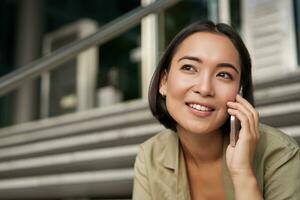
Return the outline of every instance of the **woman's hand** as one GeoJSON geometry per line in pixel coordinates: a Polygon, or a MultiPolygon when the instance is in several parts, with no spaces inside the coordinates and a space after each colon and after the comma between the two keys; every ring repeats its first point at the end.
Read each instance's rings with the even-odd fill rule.
{"type": "Polygon", "coordinates": [[[241,175],[252,175],[252,165],[256,147],[259,139],[259,117],[258,113],[248,101],[243,98],[239,95],[236,96],[236,102],[227,102],[228,108],[228,113],[235,116],[236,118],[240,120],[241,124],[241,128],[239,134],[239,140],[238,138],[235,148],[230,145],[228,146],[226,154],[227,164],[229,169],[232,176],[241,175]]]}
{"type": "Polygon", "coordinates": [[[228,113],[235,116],[241,123],[241,128],[239,133],[239,137],[234,148],[230,144],[227,148],[226,155],[227,164],[229,169],[235,190],[235,195],[236,199],[262,199],[261,193],[259,190],[256,179],[254,175],[252,167],[255,154],[256,147],[260,137],[259,132],[259,117],[258,113],[248,101],[243,98],[239,95],[236,96],[236,102],[228,102],[228,113]]]}

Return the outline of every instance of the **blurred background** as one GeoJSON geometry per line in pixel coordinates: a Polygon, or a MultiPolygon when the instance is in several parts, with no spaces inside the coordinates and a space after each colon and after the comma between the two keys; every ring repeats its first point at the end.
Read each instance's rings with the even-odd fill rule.
{"type": "Polygon", "coordinates": [[[0,199],[66,199],[70,200],[97,199],[131,199],[133,172],[133,164],[139,144],[164,128],[152,118],[147,105],[147,89],[154,69],[166,46],[179,30],[192,22],[203,19],[229,23],[240,33],[249,48],[253,61],[256,106],[260,114],[262,122],[279,128],[300,142],[300,14],[300,1],[295,0],[129,0],[2,0],[0,4],[0,167],[0,199]]]}

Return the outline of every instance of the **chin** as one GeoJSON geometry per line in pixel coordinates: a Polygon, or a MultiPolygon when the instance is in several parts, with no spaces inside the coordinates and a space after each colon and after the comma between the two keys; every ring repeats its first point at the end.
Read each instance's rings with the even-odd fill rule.
{"type": "Polygon", "coordinates": [[[177,127],[178,132],[179,131],[182,130],[183,132],[187,132],[192,134],[201,135],[205,135],[213,132],[217,130],[218,129],[215,129],[211,127],[206,125],[202,125],[202,124],[198,122],[199,123],[187,124],[186,125],[182,127],[183,126],[177,127]]]}
{"type": "Polygon", "coordinates": [[[177,129],[177,130],[181,130],[180,129],[190,133],[200,135],[204,135],[214,133],[219,131],[223,127],[225,123],[227,118],[217,123],[202,123],[198,121],[196,122],[190,123],[186,123],[186,126],[178,128],[177,129]]]}

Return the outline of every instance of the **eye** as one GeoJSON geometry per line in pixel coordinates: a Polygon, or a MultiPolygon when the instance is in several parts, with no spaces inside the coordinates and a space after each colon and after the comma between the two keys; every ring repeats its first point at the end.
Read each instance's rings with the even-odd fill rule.
{"type": "Polygon", "coordinates": [[[232,80],[233,78],[231,74],[227,72],[220,72],[220,74],[219,72],[217,76],[222,77],[222,78],[232,80]]]}
{"type": "Polygon", "coordinates": [[[185,64],[179,69],[181,70],[191,72],[195,72],[196,71],[194,67],[195,66],[193,66],[189,64],[185,64]]]}

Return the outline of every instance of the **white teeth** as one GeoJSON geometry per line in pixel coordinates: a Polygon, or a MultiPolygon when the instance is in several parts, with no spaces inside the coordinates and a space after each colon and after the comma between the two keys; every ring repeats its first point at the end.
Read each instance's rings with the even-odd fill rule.
{"type": "Polygon", "coordinates": [[[207,107],[197,104],[189,104],[189,106],[200,111],[211,111],[211,109],[207,107]]]}

